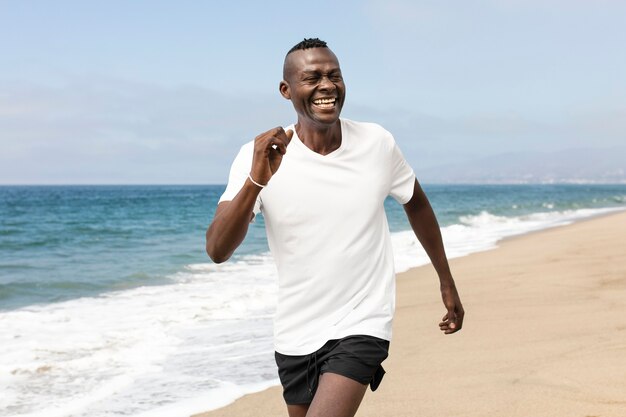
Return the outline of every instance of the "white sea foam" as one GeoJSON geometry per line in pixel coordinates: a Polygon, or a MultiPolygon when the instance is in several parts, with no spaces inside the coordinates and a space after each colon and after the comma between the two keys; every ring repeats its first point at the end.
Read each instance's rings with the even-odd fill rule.
{"type": "MultiPolygon", "coordinates": [[[[535,213],[522,216],[510,217],[494,215],[484,211],[477,215],[467,216],[460,216],[458,224],[442,227],[442,234],[448,258],[454,258],[481,251],[492,249],[497,246],[497,242],[504,238],[547,228],[569,224],[576,220],[608,213],[625,210],[623,208],[603,208],[599,209],[585,209],[535,213]]],[[[423,265],[429,262],[428,258],[412,231],[404,231],[392,234],[396,267],[396,272],[401,272],[417,266],[423,265]]]]}
{"type": "MultiPolygon", "coordinates": [[[[272,341],[272,318],[276,297],[275,269],[270,255],[244,256],[237,261],[219,265],[207,263],[190,265],[174,277],[177,284],[136,288],[106,295],[26,308],[0,313],[0,408],[0,416],[30,417],[101,416],[154,416],[181,417],[222,406],[245,394],[277,384],[272,341]]],[[[460,218],[458,223],[442,229],[448,257],[457,257],[493,248],[501,238],[569,223],[577,219],[619,210],[619,208],[539,213],[515,217],[497,216],[486,212],[460,218]]],[[[392,233],[397,272],[429,262],[411,231],[392,233]]]]}
{"type": "Polygon", "coordinates": [[[175,285],[143,287],[92,298],[85,298],[0,313],[0,393],[0,415],[39,417],[100,415],[105,416],[139,415],[182,402],[178,412],[166,412],[167,416],[188,415],[187,410],[200,411],[217,406],[276,380],[272,340],[272,318],[275,301],[275,269],[269,256],[252,256],[241,261],[223,265],[197,264],[177,274],[175,285]]]}

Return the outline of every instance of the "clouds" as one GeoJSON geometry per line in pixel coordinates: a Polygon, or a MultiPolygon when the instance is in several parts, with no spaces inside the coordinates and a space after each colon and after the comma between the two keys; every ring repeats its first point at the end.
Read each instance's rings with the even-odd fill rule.
{"type": "Polygon", "coordinates": [[[169,88],[117,80],[75,81],[59,87],[26,85],[16,86],[3,86],[4,93],[0,97],[0,127],[3,151],[0,157],[0,183],[44,182],[112,182],[137,183],[220,182],[225,178],[234,150],[263,130],[291,120],[290,105],[277,95],[237,97],[195,86],[184,86],[169,88]]]}
{"type": "Polygon", "coordinates": [[[304,36],[318,36],[328,41],[340,59],[348,88],[344,117],[378,122],[394,133],[408,159],[417,166],[430,166],[511,151],[554,151],[574,147],[609,147],[621,144],[626,136],[626,56],[621,52],[626,41],[626,2],[481,0],[474,3],[396,0],[329,2],[322,0],[314,8],[283,2],[269,4],[248,2],[244,16],[239,2],[173,4],[113,1],[92,6],[69,1],[33,9],[17,3],[5,5],[0,18],[0,46],[5,53],[0,72],[0,183],[126,183],[225,182],[230,162],[240,145],[263,131],[296,119],[290,104],[276,93],[285,51],[304,36]]]}
{"type": "Polygon", "coordinates": [[[368,16],[383,47],[375,49],[379,61],[390,63],[385,73],[393,80],[391,94],[398,99],[409,90],[417,95],[416,105],[424,112],[433,111],[461,114],[468,109],[484,110],[496,105],[510,111],[537,116],[564,109],[569,112],[586,101],[609,101],[614,105],[616,94],[623,100],[626,95],[626,82],[621,74],[626,71],[626,56],[617,52],[626,41],[623,22],[626,17],[626,4],[616,2],[514,1],[445,2],[392,0],[387,2],[373,1],[368,3],[368,16]],[[392,88],[397,82],[399,89],[392,88]]]}
{"type": "MultiPolygon", "coordinates": [[[[295,115],[290,103],[276,94],[259,95],[226,93],[192,85],[169,87],[111,79],[74,80],[57,87],[29,84],[0,85],[0,125],[2,152],[0,156],[0,184],[41,183],[224,183],[230,164],[240,146],[266,129],[295,122],[295,115]]],[[[605,147],[620,144],[626,136],[626,109],[618,107],[604,108],[594,106],[556,118],[535,118],[531,115],[497,108],[478,109],[463,115],[428,113],[404,106],[390,107],[348,99],[344,111],[344,117],[380,123],[394,134],[409,161],[416,166],[425,168],[445,164],[454,164],[485,155],[514,151],[549,151],[591,145],[605,147]]]]}

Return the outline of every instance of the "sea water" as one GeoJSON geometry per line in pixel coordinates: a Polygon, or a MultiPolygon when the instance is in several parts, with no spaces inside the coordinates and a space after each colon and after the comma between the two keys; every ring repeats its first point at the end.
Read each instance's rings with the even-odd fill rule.
{"type": "MultiPolygon", "coordinates": [[[[185,416],[224,405],[240,396],[278,383],[272,345],[272,320],[276,299],[276,271],[267,247],[262,216],[251,225],[247,238],[230,261],[214,266],[204,253],[204,234],[224,186],[0,186],[0,416],[185,416]]],[[[494,248],[502,238],[572,222],[577,219],[626,209],[626,185],[425,185],[425,190],[438,216],[449,258],[494,248]]],[[[398,272],[429,262],[407,223],[402,207],[391,199],[386,204],[398,272]]]]}

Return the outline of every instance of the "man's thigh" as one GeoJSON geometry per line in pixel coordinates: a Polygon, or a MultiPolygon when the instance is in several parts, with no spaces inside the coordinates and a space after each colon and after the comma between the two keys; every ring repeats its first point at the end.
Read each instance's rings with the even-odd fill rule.
{"type": "Polygon", "coordinates": [[[289,417],[311,417],[315,416],[336,417],[351,417],[355,415],[365,393],[367,385],[359,383],[349,378],[328,372],[320,378],[319,387],[311,404],[287,405],[289,417]]]}
{"type": "Polygon", "coordinates": [[[312,402],[305,417],[353,417],[356,413],[365,393],[367,386],[352,379],[329,371],[320,376],[319,385],[312,402]]]}
{"type": "Polygon", "coordinates": [[[288,404],[287,406],[289,417],[306,417],[307,412],[309,408],[310,404],[304,404],[290,405],[288,404]]]}

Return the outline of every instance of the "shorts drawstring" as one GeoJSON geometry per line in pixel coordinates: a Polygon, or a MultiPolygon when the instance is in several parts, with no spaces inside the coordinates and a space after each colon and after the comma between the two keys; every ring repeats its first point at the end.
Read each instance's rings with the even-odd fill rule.
{"type": "Polygon", "coordinates": [[[318,375],[317,364],[317,351],[310,354],[308,355],[307,368],[306,374],[307,378],[307,385],[309,393],[309,394],[312,398],[313,395],[313,388],[315,387],[316,383],[316,379],[318,375]],[[313,387],[312,385],[311,385],[309,377],[311,361],[311,357],[313,357],[314,367],[313,387]]]}

